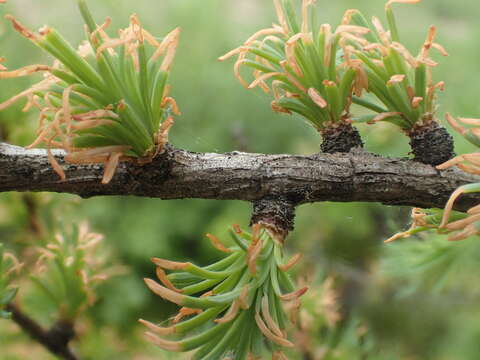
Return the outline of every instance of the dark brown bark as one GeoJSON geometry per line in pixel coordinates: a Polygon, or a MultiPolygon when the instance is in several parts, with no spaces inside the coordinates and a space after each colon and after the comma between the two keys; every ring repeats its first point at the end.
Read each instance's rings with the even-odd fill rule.
{"type": "Polygon", "coordinates": [[[279,198],[275,199],[265,199],[254,201],[251,221],[250,225],[260,224],[266,227],[276,239],[283,243],[289,232],[294,229],[295,205],[293,202],[279,198]]]}
{"type": "MultiPolygon", "coordinates": [[[[63,163],[63,151],[53,151],[56,157],[65,170],[67,181],[61,181],[48,162],[46,150],[28,150],[0,142],[0,192],[11,191],[44,191],[76,194],[86,198],[101,195],[128,195],[152,197],[164,199],[200,198],[207,199],[256,201],[264,199],[282,199],[297,205],[321,201],[352,202],[357,201],[378,202],[390,205],[405,205],[427,208],[444,206],[451,193],[458,187],[467,183],[480,182],[480,178],[455,169],[440,171],[431,166],[410,160],[377,156],[360,150],[355,150],[346,154],[317,154],[309,156],[291,155],[270,155],[233,152],[224,154],[208,153],[195,153],[169,147],[163,155],[157,157],[152,163],[141,166],[130,163],[121,163],[112,181],[106,185],[101,184],[103,165],[71,165],[63,163]]],[[[469,194],[461,197],[454,206],[458,210],[466,210],[480,202],[480,194],[469,194]]]]}
{"type": "Polygon", "coordinates": [[[77,358],[68,347],[68,344],[75,334],[71,323],[67,322],[57,322],[50,330],[46,330],[35,321],[25,314],[15,305],[9,304],[5,309],[12,314],[12,320],[33,339],[50,351],[52,353],[65,360],[76,360],[77,358]]]}
{"type": "Polygon", "coordinates": [[[347,122],[341,122],[335,124],[332,126],[324,128],[321,132],[323,140],[321,146],[321,151],[328,154],[341,153],[347,153],[356,148],[363,148],[363,142],[357,129],[347,122]]]}
{"type": "Polygon", "coordinates": [[[408,134],[410,138],[410,144],[415,161],[417,161],[435,166],[443,163],[449,160],[455,156],[454,149],[454,143],[453,138],[444,127],[440,126],[436,121],[431,121],[424,125],[414,127],[408,134]]]}

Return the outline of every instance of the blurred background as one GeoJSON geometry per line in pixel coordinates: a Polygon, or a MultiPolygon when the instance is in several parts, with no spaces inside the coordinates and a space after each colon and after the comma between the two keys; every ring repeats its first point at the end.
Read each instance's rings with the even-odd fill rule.
{"type": "MultiPolygon", "coordinates": [[[[295,335],[301,348],[288,355],[293,359],[479,359],[480,312],[475,308],[480,290],[475,273],[480,248],[475,238],[455,245],[431,233],[428,237],[403,240],[388,246],[381,241],[408,226],[410,209],[363,203],[338,204],[322,203],[301,206],[297,212],[296,227],[286,243],[290,251],[306,254],[297,274],[312,290],[305,296],[302,329],[295,335]]],[[[208,232],[226,240],[228,226],[237,223],[246,228],[250,218],[251,204],[234,201],[182,200],[172,201],[126,197],[102,197],[85,200],[70,195],[3,193],[0,197],[0,240],[23,261],[34,262],[30,250],[60,229],[87,220],[94,230],[105,235],[105,247],[113,264],[124,266],[124,273],[105,282],[97,291],[98,302],[83,315],[78,325],[79,339],[73,346],[84,359],[181,359],[180,355],[168,355],[144,341],[138,317],[161,322],[176,310],[150,293],[141,279],[154,276],[154,268],[149,259],[155,256],[205,264],[220,257],[203,235],[208,232]]],[[[252,152],[311,154],[319,151],[320,137],[312,128],[297,119],[272,113],[269,98],[259,90],[246,91],[233,76],[233,62],[217,63],[217,58],[240,44],[251,34],[275,21],[272,0],[135,0],[104,0],[89,2],[99,24],[107,15],[113,19],[111,30],[126,26],[130,14],[137,13],[146,29],[155,35],[162,36],[177,26],[182,28],[181,40],[171,78],[172,92],[182,111],[171,133],[170,141],[177,147],[200,152],[223,152],[237,150],[252,152]]],[[[480,117],[477,84],[480,28],[478,22],[480,7],[477,0],[425,0],[421,5],[396,7],[396,13],[405,45],[415,54],[423,42],[429,25],[436,24],[439,30],[438,42],[445,46],[451,56],[438,59],[441,63],[435,72],[436,80],[445,80],[447,87],[441,97],[438,117],[443,124],[445,111],[463,117],[480,117]]],[[[3,16],[9,12],[30,28],[37,29],[45,24],[55,27],[75,45],[83,39],[83,23],[73,0],[11,0],[0,8],[0,56],[6,57],[6,66],[11,69],[34,63],[50,63],[50,59],[12,29],[3,16]]],[[[409,157],[408,139],[390,124],[359,127],[368,150],[388,156],[409,157]]],[[[0,360],[53,358],[39,346],[31,343],[13,323],[0,319],[0,360]]],[[[20,105],[0,113],[0,140],[19,145],[28,145],[34,138],[37,114],[33,111],[22,114],[20,105]]],[[[368,16],[375,15],[383,18],[384,0],[318,1],[321,20],[337,26],[345,9],[358,8],[368,16]]],[[[55,317],[55,311],[24,276],[20,281],[20,299],[27,312],[47,326],[55,317]]],[[[14,95],[36,79],[2,80],[0,84],[0,102],[14,95]]],[[[455,134],[457,153],[470,152],[474,149],[455,134]]]]}

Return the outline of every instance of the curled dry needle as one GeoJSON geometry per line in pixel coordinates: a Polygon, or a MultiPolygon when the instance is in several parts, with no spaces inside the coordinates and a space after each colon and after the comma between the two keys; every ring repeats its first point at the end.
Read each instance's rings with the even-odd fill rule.
{"type": "Polygon", "coordinates": [[[32,32],[10,15],[5,16],[18,32],[55,58],[53,65],[31,65],[9,72],[3,65],[0,71],[0,79],[25,76],[41,72],[45,75],[43,80],[1,104],[0,111],[24,98],[28,99],[24,111],[33,107],[39,110],[38,138],[29,146],[34,147],[43,144],[47,147],[50,162],[61,178],[65,179],[65,173],[50,150],[53,146],[66,150],[65,162],[76,164],[104,163],[105,169],[102,183],[109,183],[120,161],[135,160],[141,164],[148,162],[162,151],[168,139],[168,133],[173,123],[173,114],[180,114],[175,101],[169,94],[168,76],[176,52],[180,31],[176,28],[160,41],[142,27],[136,15],[131,15],[129,27],[118,31],[118,37],[110,37],[106,31],[111,22],[108,17],[102,26],[95,23],[84,0],[78,0],[80,10],[86,23],[87,40],[76,51],[54,28],[42,27],[38,33],[32,32]]]}
{"type": "Polygon", "coordinates": [[[236,246],[226,247],[218,238],[208,235],[214,246],[226,255],[223,259],[209,266],[200,267],[188,262],[177,262],[156,258],[152,260],[159,270],[157,274],[161,284],[151,279],[145,279],[147,286],[159,296],[180,306],[179,313],[168,326],[160,326],[145,320],[140,320],[148,329],[146,336],[150,341],[164,349],[171,351],[184,352],[197,349],[192,359],[255,359],[262,355],[264,342],[268,343],[273,352],[272,359],[286,359],[282,349],[295,346],[287,337],[286,327],[288,318],[282,303],[295,303],[293,311],[298,310],[299,298],[307,291],[307,287],[296,291],[287,272],[298,260],[300,256],[295,256],[289,261],[285,260],[281,243],[272,238],[266,230],[259,225],[254,225],[251,234],[243,231],[237,226],[232,227],[231,234],[236,246]],[[169,275],[165,275],[165,270],[172,271],[169,275]]]}
{"type": "MultiPolygon", "coordinates": [[[[461,240],[480,233],[480,204],[471,208],[465,213],[452,211],[455,201],[463,194],[480,192],[480,183],[472,183],[460,187],[453,192],[448,201],[443,211],[436,209],[425,210],[416,208],[412,210],[412,224],[410,229],[404,232],[399,233],[386,240],[387,243],[401,238],[405,238],[417,233],[428,230],[435,229],[441,233],[450,234],[449,239],[452,241],[461,240]]],[[[446,118],[450,125],[470,142],[475,146],[480,147],[480,132],[478,127],[467,128],[459,124],[459,122],[467,125],[480,126],[480,119],[464,118],[460,118],[456,119],[447,112],[446,118]]],[[[477,175],[480,175],[480,153],[473,153],[460,155],[437,166],[436,169],[443,170],[456,166],[466,172],[477,175]]]]}
{"type": "MultiPolygon", "coordinates": [[[[449,223],[449,216],[452,211],[454,203],[459,196],[466,193],[474,193],[480,191],[480,182],[466,185],[460,187],[453,192],[445,207],[445,212],[440,227],[447,229],[461,230],[453,240],[459,240],[479,233],[478,225],[480,210],[480,206],[478,205],[472,208],[467,211],[468,217],[459,221],[453,223],[449,223]]],[[[460,118],[456,119],[448,113],[446,115],[447,120],[454,129],[466,138],[469,142],[480,148],[480,119],[464,118],[460,118]],[[477,126],[472,128],[467,128],[459,124],[459,122],[468,125],[477,126]]],[[[451,167],[456,166],[466,172],[478,175],[480,174],[480,153],[474,153],[470,154],[464,154],[456,157],[438,166],[437,169],[443,170],[451,167]]]]}
{"type": "Polygon", "coordinates": [[[359,96],[369,85],[366,71],[362,62],[352,58],[341,40],[344,35],[358,40],[371,31],[363,26],[344,24],[334,29],[328,24],[318,25],[316,19],[315,0],[302,0],[301,23],[297,17],[292,0],[273,0],[279,21],[270,28],[260,30],[245,41],[243,45],[218,58],[223,61],[233,56],[239,56],[233,68],[235,75],[246,88],[260,87],[264,92],[272,94],[274,99],[271,104],[273,111],[280,113],[298,113],[309,121],[322,135],[324,139],[322,150],[326,152],[342,151],[347,152],[353,147],[363,146],[358,133],[350,124],[350,108],[353,93],[359,96]],[[253,70],[253,81],[249,82],[242,77],[240,69],[247,66],[253,70]],[[329,143],[339,142],[343,134],[350,141],[342,147],[338,144],[334,146],[329,143]]]}
{"type": "MultiPolygon", "coordinates": [[[[432,209],[424,209],[414,208],[411,215],[412,219],[412,224],[409,230],[395,234],[384,242],[388,243],[403,238],[407,238],[413,235],[426,231],[435,230],[441,234],[449,234],[448,240],[453,241],[463,240],[473,235],[477,235],[479,231],[477,222],[480,221],[480,206],[476,206],[464,213],[450,210],[432,209]]],[[[476,184],[474,184],[478,188],[476,184]]]]}
{"type": "MultiPolygon", "coordinates": [[[[448,240],[453,241],[462,240],[474,235],[478,235],[480,232],[479,226],[480,216],[480,204],[470,209],[465,213],[452,211],[450,203],[445,210],[437,209],[424,209],[414,208],[412,211],[412,224],[409,230],[398,233],[389,238],[385,242],[391,242],[403,238],[407,238],[411,236],[425,231],[434,230],[441,234],[449,234],[448,240]]],[[[469,190],[469,186],[462,187],[458,193],[454,192],[451,199],[455,199],[461,193],[472,192],[476,192],[480,191],[480,186],[477,184],[471,184],[473,190],[469,190]]]]}
{"type": "Polygon", "coordinates": [[[383,25],[379,19],[374,16],[369,23],[358,10],[350,10],[346,13],[342,23],[368,27],[373,31],[361,38],[356,38],[348,35],[343,37],[344,45],[355,59],[360,61],[365,65],[369,83],[368,92],[372,93],[382,105],[373,102],[368,99],[354,96],[352,102],[372,110],[375,114],[354,118],[360,122],[375,123],[381,121],[387,121],[400,127],[411,139],[410,143],[416,160],[433,165],[439,165],[453,156],[453,140],[446,130],[438,125],[435,117],[437,109],[436,98],[436,92],[444,89],[445,85],[444,81],[434,82],[431,70],[439,64],[431,58],[430,51],[434,49],[444,56],[448,55],[445,49],[435,41],[437,30],[435,26],[431,26],[428,31],[427,37],[418,54],[414,56],[400,41],[399,31],[392,10],[392,5],[396,3],[413,4],[419,3],[421,0],[391,0],[385,6],[388,23],[388,31],[383,25]]]}

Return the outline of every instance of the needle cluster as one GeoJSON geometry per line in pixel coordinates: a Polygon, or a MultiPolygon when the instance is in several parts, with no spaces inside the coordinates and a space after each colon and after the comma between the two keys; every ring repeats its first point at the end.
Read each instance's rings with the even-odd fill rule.
{"type": "Polygon", "coordinates": [[[168,139],[168,132],[173,123],[173,114],[180,114],[175,101],[169,94],[168,77],[177,47],[180,30],[176,29],[162,39],[158,39],[144,29],[136,15],[131,15],[129,27],[120,30],[115,38],[108,35],[107,30],[111,22],[109,17],[102,25],[97,25],[89,11],[84,0],[78,0],[80,10],[86,23],[85,28],[87,39],[75,50],[54,28],[42,27],[38,33],[30,31],[12,16],[6,15],[16,30],[43,50],[55,58],[53,65],[34,64],[10,72],[1,64],[0,79],[19,77],[41,72],[45,75],[43,80],[0,105],[0,111],[26,96],[28,100],[24,109],[37,108],[40,114],[37,138],[30,146],[45,145],[49,151],[51,164],[61,178],[65,179],[65,173],[49,150],[53,147],[64,149],[67,153],[65,160],[71,164],[100,163],[105,165],[103,183],[109,183],[120,161],[135,160],[141,163],[148,162],[162,151],[168,139]]]}
{"type": "Polygon", "coordinates": [[[169,351],[185,352],[197,349],[192,359],[263,359],[265,343],[272,352],[272,359],[287,359],[283,350],[295,346],[287,337],[287,324],[289,320],[295,321],[300,304],[300,297],[306,292],[307,288],[296,290],[287,272],[299,259],[298,255],[286,262],[281,243],[274,238],[259,224],[253,226],[251,234],[243,231],[237,226],[232,227],[231,234],[236,246],[226,247],[213,235],[207,235],[217,249],[225,253],[225,258],[211,265],[200,267],[191,263],[177,262],[156,258],[152,261],[157,267],[157,276],[161,283],[150,279],[145,279],[147,286],[157,295],[180,306],[179,312],[166,328],[144,320],[140,321],[148,327],[147,337],[155,344],[169,351]],[[166,271],[172,271],[167,276],[166,271]]]}

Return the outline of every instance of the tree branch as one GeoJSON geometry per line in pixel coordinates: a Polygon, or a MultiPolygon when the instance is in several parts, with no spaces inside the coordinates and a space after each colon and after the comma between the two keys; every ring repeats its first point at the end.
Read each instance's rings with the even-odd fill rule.
{"type": "MultiPolygon", "coordinates": [[[[464,173],[456,169],[439,171],[432,167],[410,160],[377,156],[363,151],[356,151],[346,154],[316,154],[311,156],[254,154],[235,152],[223,154],[209,153],[194,153],[168,146],[166,152],[149,164],[141,166],[127,161],[120,165],[112,181],[105,186],[100,183],[103,172],[103,165],[80,165],[64,164],[62,151],[54,150],[54,155],[65,170],[67,180],[62,182],[49,165],[46,150],[29,150],[0,142],[0,192],[11,191],[44,191],[76,194],[85,198],[101,195],[129,195],[173,199],[193,198],[254,201],[264,199],[284,199],[295,204],[323,201],[352,202],[356,201],[379,202],[390,205],[406,205],[427,208],[444,206],[451,193],[458,187],[467,183],[480,182],[480,177],[464,173]]],[[[480,203],[480,195],[470,194],[461,197],[455,204],[455,209],[463,210],[480,203]]]]}
{"type": "Polygon", "coordinates": [[[76,360],[77,358],[71,351],[68,346],[69,341],[75,336],[73,327],[70,323],[64,322],[58,322],[48,331],[43,328],[36,322],[25,314],[15,305],[9,304],[5,309],[12,314],[12,320],[33,339],[42,345],[52,353],[66,360],[76,360]]]}

